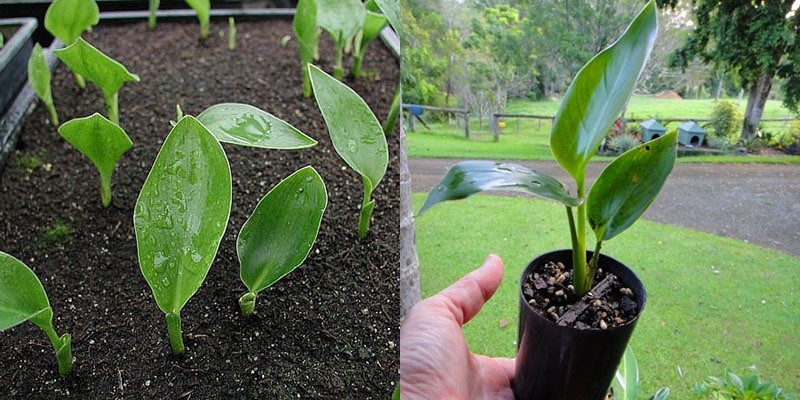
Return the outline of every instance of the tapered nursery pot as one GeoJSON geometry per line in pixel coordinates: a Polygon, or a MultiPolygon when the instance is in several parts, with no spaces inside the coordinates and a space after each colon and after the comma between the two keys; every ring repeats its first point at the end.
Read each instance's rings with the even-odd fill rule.
{"type": "MultiPolygon", "coordinates": [[[[524,271],[520,283],[520,305],[517,360],[513,389],[516,400],[604,400],[611,382],[631,335],[644,307],[646,294],[642,283],[630,269],[615,259],[601,254],[598,267],[617,275],[622,286],[632,289],[638,308],[635,317],[627,323],[605,329],[580,329],[559,325],[543,316],[526,302],[522,289],[527,275],[540,270],[549,261],[572,265],[572,250],[560,250],[541,255],[532,261],[524,271]]],[[[591,259],[592,252],[587,252],[587,260],[591,259]]]]}

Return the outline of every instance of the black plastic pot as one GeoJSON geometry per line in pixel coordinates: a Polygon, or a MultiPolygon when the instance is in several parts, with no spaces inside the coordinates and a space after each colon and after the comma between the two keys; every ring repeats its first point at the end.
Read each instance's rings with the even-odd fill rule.
{"type": "MultiPolygon", "coordinates": [[[[630,269],[615,259],[601,254],[598,266],[616,275],[624,286],[633,290],[639,310],[635,318],[627,324],[602,330],[596,329],[581,330],[570,327],[560,326],[544,317],[528,305],[520,288],[520,306],[517,361],[513,389],[516,400],[604,400],[611,382],[645,304],[646,294],[642,283],[630,269]]],[[[570,266],[572,262],[572,250],[560,250],[541,255],[532,261],[524,271],[520,283],[520,287],[527,275],[542,267],[547,261],[560,262],[570,266]]],[[[587,252],[587,261],[593,253],[587,252]]]]}

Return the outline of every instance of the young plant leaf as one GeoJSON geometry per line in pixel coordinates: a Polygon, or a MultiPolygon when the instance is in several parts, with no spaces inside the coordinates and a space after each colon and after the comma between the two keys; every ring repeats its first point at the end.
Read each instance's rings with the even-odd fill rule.
{"type": "Polygon", "coordinates": [[[395,31],[399,33],[399,29],[401,28],[400,7],[399,0],[375,0],[375,2],[381,10],[383,14],[387,17],[389,23],[395,31]]]}
{"type": "Polygon", "coordinates": [[[651,51],[657,32],[657,9],[654,1],[650,1],[616,42],[597,55],[580,70],[570,86],[561,104],[552,129],[550,141],[552,152],[559,164],[579,182],[583,182],[586,165],[594,154],[614,121],[618,118],[624,104],[631,95],[636,81],[651,51]]]}
{"type": "Polygon", "coordinates": [[[104,95],[108,111],[108,118],[119,125],[117,93],[125,82],[140,82],[139,76],[131,73],[120,63],[112,59],[81,38],[78,38],[74,43],[65,48],[53,52],[73,71],[99,86],[104,95]]]}
{"type": "Polygon", "coordinates": [[[240,299],[243,315],[249,315],[253,312],[257,294],[273,284],[302,264],[316,240],[323,214],[327,204],[327,193],[323,180],[314,168],[307,166],[297,171],[279,183],[262,198],[242,228],[237,239],[237,253],[240,263],[240,277],[250,291],[240,299]]]}
{"type": "Polygon", "coordinates": [[[210,9],[211,7],[210,0],[185,0],[186,4],[190,6],[194,10],[196,14],[201,27],[201,38],[207,38],[209,34],[210,14],[210,9]]]}
{"type": "Polygon", "coordinates": [[[370,42],[379,35],[380,31],[388,24],[387,18],[381,14],[367,10],[363,27],[361,32],[356,36],[357,40],[354,56],[354,62],[352,71],[354,76],[359,77],[362,73],[362,66],[366,50],[369,43],[370,42]]]}
{"type": "Polygon", "coordinates": [[[334,148],[347,164],[362,176],[364,187],[364,196],[359,224],[359,237],[363,238],[366,235],[374,203],[369,197],[386,172],[388,161],[388,149],[386,140],[379,122],[362,98],[354,91],[313,65],[309,65],[310,74],[314,95],[327,126],[334,148]]]}
{"type": "Polygon", "coordinates": [[[58,130],[59,134],[94,164],[100,175],[100,188],[103,207],[109,207],[112,196],[111,187],[111,180],[116,163],[133,145],[131,140],[122,128],[97,113],[87,117],[74,119],[60,126],[58,130]]]}
{"type": "Polygon", "coordinates": [[[51,91],[51,72],[46,62],[41,46],[36,42],[28,62],[28,78],[30,86],[45,105],[49,113],[51,122],[55,126],[59,125],[58,116],[54,104],[51,91]]]}
{"type": "Polygon", "coordinates": [[[343,62],[343,55],[345,47],[362,28],[365,18],[365,7],[361,0],[316,0],[317,6],[317,25],[329,33],[334,41],[336,48],[336,52],[334,68],[334,76],[340,80],[344,77],[343,62]]]}
{"type": "Polygon", "coordinates": [[[203,111],[197,118],[219,141],[245,146],[273,149],[302,149],[312,147],[318,143],[284,121],[264,111],[250,105],[234,103],[221,103],[210,107],[203,111]]]}
{"type": "Polygon", "coordinates": [[[673,167],[676,156],[677,130],[658,138],[642,144],[620,156],[605,168],[594,184],[587,199],[587,214],[590,226],[594,231],[598,241],[604,241],[612,238],[632,225],[646,210],[655,198],[662,187],[673,167]]]}
{"type": "Polygon", "coordinates": [[[639,388],[639,373],[637,364],[631,347],[628,346],[615,374],[612,385],[614,395],[613,400],[637,400],[639,388]]]}
{"type": "Polygon", "coordinates": [[[231,175],[227,158],[220,144],[208,130],[192,116],[184,116],[171,131],[167,137],[139,194],[134,212],[134,220],[140,268],[152,291],[159,308],[166,314],[173,352],[180,355],[184,351],[180,327],[180,311],[203,282],[215,257],[229,218],[232,192],[231,175]]]}
{"type": "Polygon", "coordinates": [[[311,97],[311,87],[309,78],[307,65],[312,61],[317,51],[319,39],[319,31],[317,25],[317,8],[315,0],[299,0],[297,4],[296,11],[293,22],[293,27],[299,48],[302,74],[303,78],[303,93],[304,97],[311,97]]]}
{"type": "Polygon", "coordinates": [[[50,5],[46,11],[44,24],[47,31],[67,45],[74,43],[86,29],[99,23],[99,10],[98,6],[94,0],[54,0],[50,5]]]}
{"type": "Polygon", "coordinates": [[[0,332],[8,329],[26,321],[30,321],[44,331],[54,347],[59,367],[59,371],[62,376],[68,375],[72,368],[71,338],[69,333],[59,337],[53,327],[52,321],[53,313],[43,286],[32,270],[18,259],[4,252],[0,252],[0,332]]]}
{"type": "Polygon", "coordinates": [[[579,205],[582,201],[570,195],[568,189],[558,180],[550,176],[517,164],[483,161],[465,161],[453,165],[439,184],[429,194],[419,213],[422,213],[436,204],[445,201],[462,199],[482,191],[493,190],[501,190],[518,191],[538,195],[573,207],[579,205]]]}

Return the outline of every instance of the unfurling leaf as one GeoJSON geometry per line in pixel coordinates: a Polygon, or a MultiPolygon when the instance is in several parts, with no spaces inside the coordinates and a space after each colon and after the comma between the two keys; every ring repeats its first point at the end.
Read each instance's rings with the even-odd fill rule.
{"type": "Polygon", "coordinates": [[[318,143],[284,121],[264,111],[250,105],[234,103],[223,103],[209,107],[196,117],[219,141],[245,146],[273,149],[300,149],[312,147],[318,143]]]}
{"type": "Polygon", "coordinates": [[[317,51],[319,39],[319,31],[317,25],[317,8],[315,0],[299,0],[297,4],[296,11],[293,22],[293,27],[299,48],[302,74],[303,78],[303,93],[305,97],[311,97],[311,87],[309,78],[307,65],[313,60],[317,51]]]}
{"type": "Polygon", "coordinates": [[[122,155],[132,147],[132,142],[123,129],[100,114],[96,113],[88,117],[74,119],[62,125],[58,130],[59,134],[92,162],[100,174],[101,199],[104,207],[109,206],[112,198],[111,181],[115,165],[122,155]]]}
{"type": "Polygon", "coordinates": [[[429,194],[420,212],[420,214],[434,205],[444,201],[462,199],[482,191],[493,190],[501,190],[518,191],[538,195],[559,202],[568,206],[576,206],[580,204],[580,200],[570,195],[567,188],[558,180],[550,176],[517,164],[505,163],[490,161],[465,161],[453,165],[442,180],[429,194]]]}
{"type": "Polygon", "coordinates": [[[201,27],[201,37],[206,39],[209,35],[210,13],[211,5],[209,0],[185,0],[186,4],[190,6],[194,10],[196,14],[201,27]]]}
{"type": "Polygon", "coordinates": [[[327,192],[323,181],[314,168],[307,166],[297,171],[279,183],[262,198],[242,228],[237,239],[237,253],[240,263],[240,276],[249,291],[240,301],[243,314],[250,315],[254,310],[256,295],[273,284],[302,264],[316,240],[323,214],[327,204],[327,192]]]}
{"type": "Polygon", "coordinates": [[[54,0],[50,5],[46,11],[44,24],[47,31],[60,40],[66,45],[69,45],[76,41],[86,29],[99,23],[99,10],[98,6],[94,0],[54,0]]]}
{"type": "Polygon", "coordinates": [[[51,86],[51,73],[44,56],[41,46],[36,42],[28,62],[28,80],[31,87],[45,105],[50,115],[51,123],[55,126],[59,126],[59,121],[52,97],[51,86]]]}

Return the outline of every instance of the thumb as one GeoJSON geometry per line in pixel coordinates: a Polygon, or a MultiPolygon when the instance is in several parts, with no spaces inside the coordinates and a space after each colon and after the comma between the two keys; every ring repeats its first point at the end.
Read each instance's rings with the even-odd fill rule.
{"type": "Polygon", "coordinates": [[[452,285],[440,292],[436,297],[440,297],[446,302],[454,320],[460,325],[465,324],[475,316],[496,291],[502,281],[503,269],[502,260],[496,255],[490,255],[480,268],[468,274],[452,285]]]}

